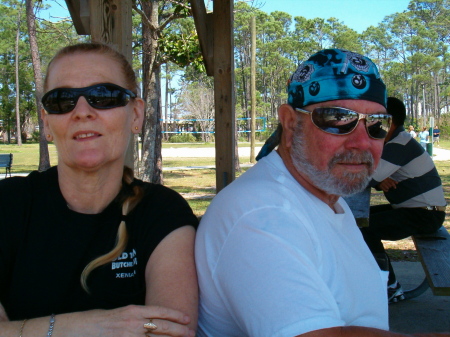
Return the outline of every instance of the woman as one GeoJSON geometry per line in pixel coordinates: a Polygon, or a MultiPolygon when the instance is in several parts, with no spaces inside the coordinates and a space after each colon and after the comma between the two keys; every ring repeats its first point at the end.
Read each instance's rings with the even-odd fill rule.
{"type": "Polygon", "coordinates": [[[423,127],[421,132],[420,132],[418,136],[420,141],[421,146],[425,149],[425,152],[427,149],[427,145],[428,141],[429,133],[427,130],[427,127],[423,127]]]}
{"type": "Polygon", "coordinates": [[[42,116],[48,141],[54,141],[58,152],[58,165],[44,172],[34,172],[25,178],[9,178],[0,182],[0,234],[0,333],[2,337],[17,336],[78,336],[194,336],[197,320],[197,284],[193,253],[195,230],[197,219],[184,199],[175,192],[162,186],[143,182],[133,178],[132,171],[124,166],[125,156],[132,133],[140,133],[143,121],[144,101],[137,96],[137,85],[133,69],[123,56],[104,44],[86,43],[63,48],[54,58],[47,69],[42,116]]]}

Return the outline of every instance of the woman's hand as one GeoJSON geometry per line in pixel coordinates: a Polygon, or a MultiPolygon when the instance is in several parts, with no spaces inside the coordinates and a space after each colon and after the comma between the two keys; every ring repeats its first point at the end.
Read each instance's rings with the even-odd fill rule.
{"type": "Polygon", "coordinates": [[[77,313],[57,315],[55,325],[55,335],[64,336],[100,336],[119,337],[152,336],[191,337],[195,336],[195,332],[187,326],[191,320],[188,316],[179,311],[159,306],[142,306],[130,305],[125,307],[109,310],[95,310],[77,313]],[[155,329],[144,328],[144,324],[149,323],[151,319],[155,326],[156,325],[155,329]],[[79,323],[76,329],[74,325],[75,321],[79,323]]]}
{"type": "MultiPolygon", "coordinates": [[[[96,337],[100,336],[117,337],[130,337],[157,336],[161,337],[165,336],[169,337],[194,337],[196,332],[187,326],[191,321],[190,317],[179,311],[159,306],[144,306],[130,305],[125,307],[109,310],[95,310],[55,315],[54,335],[64,337],[96,337]],[[145,328],[143,324],[150,323],[150,318],[157,328],[151,329],[145,328]]],[[[2,337],[14,337],[18,336],[22,326],[22,335],[30,337],[37,337],[46,335],[49,327],[49,317],[39,317],[41,318],[29,319],[23,325],[23,321],[0,322],[0,330],[2,333],[2,337]]]]}

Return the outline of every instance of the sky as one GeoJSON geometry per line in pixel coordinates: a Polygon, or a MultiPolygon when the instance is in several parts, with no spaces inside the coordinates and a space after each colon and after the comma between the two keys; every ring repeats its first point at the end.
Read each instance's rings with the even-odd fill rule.
{"type": "Polygon", "coordinates": [[[275,11],[282,11],[288,13],[293,17],[298,16],[302,16],[308,19],[317,18],[317,17],[327,19],[332,17],[336,18],[352,29],[360,33],[370,26],[375,26],[383,20],[387,15],[406,11],[410,0],[257,0],[263,5],[257,7],[261,10],[268,13],[275,11]]]}
{"type": "MultiPolygon", "coordinates": [[[[402,12],[406,10],[410,0],[256,0],[257,7],[261,10],[270,13],[274,11],[281,11],[289,13],[293,17],[298,16],[302,16],[310,19],[318,17],[326,19],[333,17],[337,18],[347,26],[360,33],[370,26],[375,26],[383,20],[387,16],[394,13],[402,12]]],[[[69,16],[64,0],[44,0],[44,3],[49,3],[52,8],[48,11],[41,11],[40,16],[45,19],[50,20],[57,20],[57,18],[65,17],[69,16]]]]}

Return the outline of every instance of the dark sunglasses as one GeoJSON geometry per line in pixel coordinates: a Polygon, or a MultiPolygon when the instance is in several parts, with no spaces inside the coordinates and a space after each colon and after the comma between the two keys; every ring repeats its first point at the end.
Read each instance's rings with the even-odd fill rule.
{"type": "Polygon", "coordinates": [[[311,115],[311,119],[314,125],[323,131],[330,134],[337,135],[347,135],[354,131],[361,119],[365,119],[366,121],[365,125],[369,136],[374,139],[384,139],[388,133],[391,123],[392,115],[382,113],[370,114],[363,114],[345,108],[337,107],[320,107],[314,109],[312,112],[298,108],[294,108],[296,111],[311,115]]]}
{"type": "Polygon", "coordinates": [[[83,88],[58,88],[48,91],[42,98],[42,103],[45,110],[50,114],[64,114],[72,111],[75,107],[80,96],[84,97],[91,107],[98,109],[110,109],[127,105],[131,98],[137,97],[137,95],[131,91],[114,84],[108,83],[102,83],[83,88]]]}

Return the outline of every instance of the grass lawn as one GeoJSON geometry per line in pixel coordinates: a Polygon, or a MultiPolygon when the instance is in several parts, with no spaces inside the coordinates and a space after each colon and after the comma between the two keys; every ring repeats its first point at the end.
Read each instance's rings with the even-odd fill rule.
{"type": "MultiPolygon", "coordinates": [[[[182,194],[188,201],[197,216],[203,215],[211,200],[215,194],[215,169],[176,170],[164,171],[163,176],[165,185],[172,188],[182,194]]],[[[0,144],[0,153],[14,153],[12,173],[25,173],[37,169],[39,157],[39,148],[38,144],[25,144],[20,147],[16,145],[0,144]]],[[[417,257],[414,246],[411,239],[406,239],[393,242],[384,242],[394,260],[400,260],[415,261],[417,257]]],[[[163,158],[163,167],[202,166],[215,166],[214,158],[163,158]]],[[[442,180],[445,196],[447,203],[450,203],[450,161],[436,161],[435,164],[438,170],[442,180]]],[[[190,144],[164,143],[162,147],[214,147],[213,143],[195,143],[190,144]]],[[[375,204],[387,203],[382,193],[372,190],[371,204],[375,204]]],[[[55,146],[49,143],[49,152],[51,165],[57,165],[57,155],[55,146]]],[[[439,148],[450,149],[450,140],[441,140],[439,148]]],[[[450,231],[450,215],[448,211],[444,225],[450,231]]],[[[248,157],[243,157],[239,159],[241,164],[250,162],[248,157]]],[[[249,146],[249,143],[239,143],[240,147],[249,146]]],[[[242,172],[236,174],[238,176],[248,168],[242,168],[242,172]]],[[[0,170],[0,174],[4,173],[0,170]]]]}

